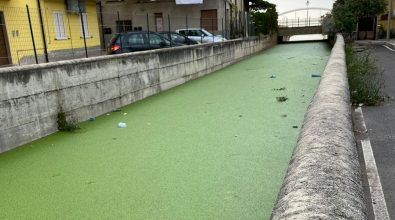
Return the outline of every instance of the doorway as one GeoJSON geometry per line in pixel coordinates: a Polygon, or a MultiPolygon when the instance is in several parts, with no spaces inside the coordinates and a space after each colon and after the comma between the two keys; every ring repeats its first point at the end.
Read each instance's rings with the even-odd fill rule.
{"type": "Polygon", "coordinates": [[[218,29],[217,10],[215,9],[211,10],[201,10],[201,27],[213,33],[218,30],[218,29]]]}
{"type": "Polygon", "coordinates": [[[163,14],[161,13],[154,13],[155,19],[155,26],[156,32],[160,32],[163,31],[163,14]]]}

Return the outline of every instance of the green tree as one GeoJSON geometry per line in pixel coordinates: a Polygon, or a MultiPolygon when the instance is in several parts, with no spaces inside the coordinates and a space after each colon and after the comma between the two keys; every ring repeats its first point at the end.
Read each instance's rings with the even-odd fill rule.
{"type": "Polygon", "coordinates": [[[336,0],[333,6],[332,13],[335,30],[345,33],[350,33],[355,30],[357,24],[359,19],[364,18],[369,18],[374,17],[382,13],[386,10],[386,0],[336,0]]]}
{"type": "Polygon", "coordinates": [[[262,11],[266,10],[270,8],[276,8],[276,5],[263,0],[250,0],[249,3],[249,10],[257,12],[258,11],[262,11]]]}
{"type": "Polygon", "coordinates": [[[250,0],[249,3],[249,9],[251,16],[253,22],[254,22],[256,33],[265,34],[271,34],[277,31],[278,26],[277,22],[278,18],[278,14],[276,10],[276,5],[263,0],[250,0]]]}
{"type": "Polygon", "coordinates": [[[346,0],[346,2],[348,6],[355,16],[359,18],[366,17],[371,17],[376,16],[382,13],[386,10],[387,4],[387,0],[346,0]]]}
{"type": "Polygon", "coordinates": [[[335,33],[334,26],[334,22],[333,15],[329,13],[324,16],[322,16],[322,21],[323,33],[331,35],[334,35],[335,33]]]}
{"type": "Polygon", "coordinates": [[[346,3],[344,0],[337,0],[333,5],[332,13],[333,17],[333,22],[335,30],[341,32],[346,33],[350,33],[354,31],[356,27],[358,20],[357,16],[353,12],[350,7],[346,3]]]}

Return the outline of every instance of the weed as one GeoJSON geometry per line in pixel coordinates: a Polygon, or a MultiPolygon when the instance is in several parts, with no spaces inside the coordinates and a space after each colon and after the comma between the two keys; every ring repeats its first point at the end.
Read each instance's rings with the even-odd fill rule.
{"type": "Polygon", "coordinates": [[[63,131],[72,132],[78,129],[80,129],[80,126],[78,125],[76,120],[72,118],[68,120],[67,119],[66,113],[61,108],[59,112],[58,111],[57,119],[58,129],[59,131],[63,131]]]}
{"type": "Polygon", "coordinates": [[[376,65],[374,61],[368,52],[364,52],[356,53],[353,50],[352,44],[348,44],[346,47],[346,53],[347,67],[348,77],[352,103],[355,104],[363,103],[365,105],[377,105],[381,103],[384,99],[382,91],[384,85],[383,80],[382,73],[376,65]]]}
{"type": "Polygon", "coordinates": [[[288,100],[288,97],[284,96],[280,96],[282,97],[276,97],[277,101],[280,102],[284,102],[288,100]]]}

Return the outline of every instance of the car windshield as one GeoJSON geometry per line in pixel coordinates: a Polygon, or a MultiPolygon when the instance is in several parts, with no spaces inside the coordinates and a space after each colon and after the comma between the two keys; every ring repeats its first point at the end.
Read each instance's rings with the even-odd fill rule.
{"type": "Polygon", "coordinates": [[[213,35],[213,34],[204,29],[200,30],[207,36],[208,36],[212,37],[213,35]]]}
{"type": "Polygon", "coordinates": [[[204,29],[190,29],[186,30],[182,29],[184,30],[179,30],[178,32],[183,35],[186,36],[190,36],[201,37],[202,35],[212,37],[213,35],[213,34],[204,29]]]}

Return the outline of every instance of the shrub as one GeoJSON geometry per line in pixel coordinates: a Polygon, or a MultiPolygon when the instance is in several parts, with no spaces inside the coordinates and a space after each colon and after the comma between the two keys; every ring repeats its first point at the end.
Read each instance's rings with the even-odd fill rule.
{"type": "Polygon", "coordinates": [[[380,104],[384,99],[382,91],[384,84],[382,73],[376,65],[374,60],[373,60],[368,52],[354,52],[352,44],[348,44],[346,47],[346,51],[347,69],[348,75],[349,85],[351,96],[351,100],[353,104],[376,105],[380,104]]]}
{"type": "MultiPolygon", "coordinates": [[[[387,32],[384,28],[383,25],[378,25],[377,31],[377,35],[379,39],[385,39],[387,36],[387,32]]],[[[394,30],[391,29],[390,32],[390,38],[394,38],[395,37],[395,33],[394,30]]]]}

